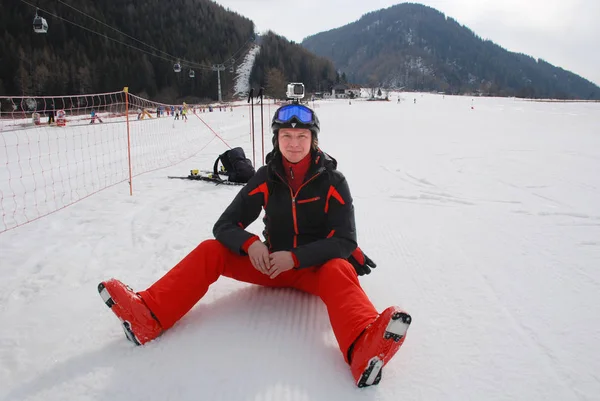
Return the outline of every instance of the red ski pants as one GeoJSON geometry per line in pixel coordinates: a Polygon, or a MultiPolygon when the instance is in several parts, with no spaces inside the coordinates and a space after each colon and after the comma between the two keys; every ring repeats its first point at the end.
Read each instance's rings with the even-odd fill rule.
{"type": "Polygon", "coordinates": [[[297,289],[320,297],[326,305],[332,327],[340,348],[347,362],[347,350],[364,329],[377,317],[378,313],[361,287],[356,272],[350,263],[342,259],[333,259],[320,266],[296,270],[289,270],[272,279],[254,268],[248,256],[237,255],[216,240],[205,240],[160,279],[145,291],[140,292],[141,297],[160,322],[164,329],[170,328],[181,318],[202,298],[209,288],[221,275],[245,282],[270,287],[288,287],[297,289]]]}

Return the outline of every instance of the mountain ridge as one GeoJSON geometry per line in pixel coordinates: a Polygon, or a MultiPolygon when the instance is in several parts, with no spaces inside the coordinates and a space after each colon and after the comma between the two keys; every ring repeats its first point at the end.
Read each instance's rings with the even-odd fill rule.
{"type": "Polygon", "coordinates": [[[328,31],[309,36],[302,41],[302,45],[314,54],[331,59],[339,71],[345,74],[349,82],[417,90],[440,91],[456,94],[478,92],[485,95],[536,98],[545,97],[567,99],[600,99],[600,88],[589,80],[547,62],[521,53],[510,52],[491,41],[482,39],[467,27],[434,8],[414,3],[403,3],[384,9],[373,11],[364,15],[356,21],[328,31]]]}

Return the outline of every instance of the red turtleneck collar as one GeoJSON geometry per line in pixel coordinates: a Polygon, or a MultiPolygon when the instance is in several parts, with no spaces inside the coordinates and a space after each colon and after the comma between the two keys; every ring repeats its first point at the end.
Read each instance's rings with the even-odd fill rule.
{"type": "Polygon", "coordinates": [[[282,156],[283,165],[287,180],[292,189],[295,194],[304,181],[306,175],[309,169],[310,165],[311,157],[310,151],[309,154],[297,163],[293,163],[289,162],[286,158],[282,156]]]}

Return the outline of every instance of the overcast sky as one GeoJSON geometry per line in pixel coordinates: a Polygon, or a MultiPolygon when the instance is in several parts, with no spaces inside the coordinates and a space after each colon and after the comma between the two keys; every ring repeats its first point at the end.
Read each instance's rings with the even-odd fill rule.
{"type": "MultiPolygon", "coordinates": [[[[600,0],[422,0],[417,2],[434,8],[455,19],[485,39],[489,39],[510,51],[523,53],[571,71],[600,86],[600,0]]],[[[252,20],[259,34],[269,30],[296,42],[301,42],[305,37],[345,25],[359,19],[363,14],[395,5],[404,1],[380,0],[215,0],[219,4],[252,20]]]]}

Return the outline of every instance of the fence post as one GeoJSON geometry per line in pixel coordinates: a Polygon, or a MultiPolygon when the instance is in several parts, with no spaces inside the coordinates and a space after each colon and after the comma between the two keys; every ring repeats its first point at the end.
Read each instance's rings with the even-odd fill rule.
{"type": "Polygon", "coordinates": [[[125,104],[127,132],[127,148],[128,154],[129,174],[130,196],[132,196],[132,174],[131,151],[130,129],[129,116],[129,106],[128,87],[123,87],[123,91],[125,94],[125,104]]]}

